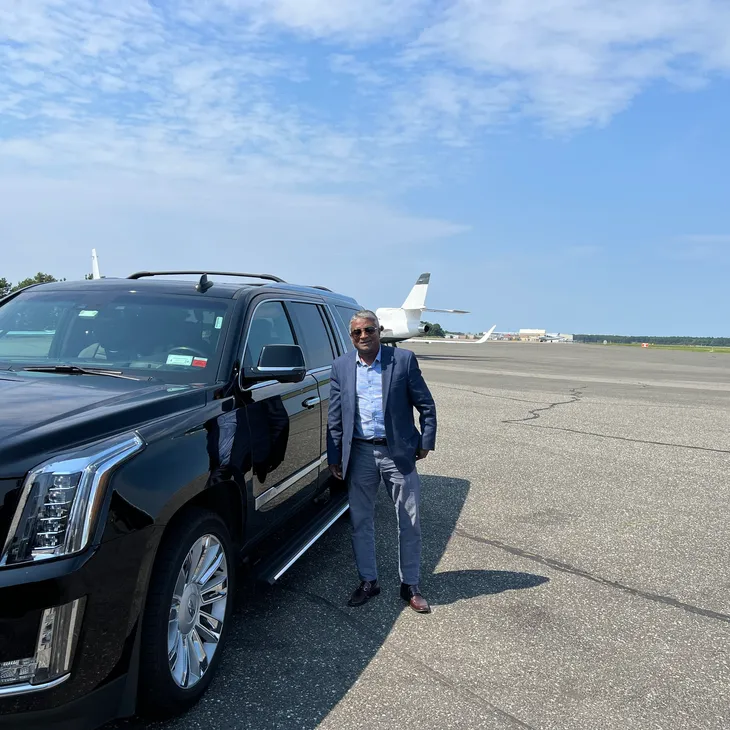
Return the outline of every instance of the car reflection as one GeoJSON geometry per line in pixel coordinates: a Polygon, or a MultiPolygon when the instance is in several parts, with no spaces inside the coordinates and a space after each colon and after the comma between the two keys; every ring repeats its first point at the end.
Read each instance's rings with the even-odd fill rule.
{"type": "Polygon", "coordinates": [[[277,395],[255,402],[248,393],[243,393],[237,405],[232,398],[225,405],[231,409],[207,423],[211,482],[232,480],[240,482],[245,481],[245,475],[252,471],[261,484],[265,483],[267,476],[279,467],[285,460],[289,438],[290,420],[281,396],[277,395]]]}

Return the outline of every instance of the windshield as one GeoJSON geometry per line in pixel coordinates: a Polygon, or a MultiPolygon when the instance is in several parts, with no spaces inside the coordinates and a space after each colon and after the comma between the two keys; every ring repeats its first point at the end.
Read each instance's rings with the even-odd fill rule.
{"type": "Polygon", "coordinates": [[[0,368],[18,370],[27,367],[73,364],[81,367],[122,370],[134,375],[148,375],[172,383],[209,383],[215,380],[223,342],[222,334],[227,326],[231,305],[231,301],[172,295],[154,295],[128,291],[79,291],[29,292],[21,294],[0,308],[0,368]]]}

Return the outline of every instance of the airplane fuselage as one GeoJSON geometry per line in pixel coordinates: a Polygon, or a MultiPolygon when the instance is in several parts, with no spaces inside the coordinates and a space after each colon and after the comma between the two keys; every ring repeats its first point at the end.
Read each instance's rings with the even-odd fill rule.
{"type": "Polygon", "coordinates": [[[381,340],[386,343],[398,342],[429,333],[429,327],[421,321],[422,310],[418,309],[388,308],[380,308],[375,311],[383,330],[381,334],[381,340]]]}

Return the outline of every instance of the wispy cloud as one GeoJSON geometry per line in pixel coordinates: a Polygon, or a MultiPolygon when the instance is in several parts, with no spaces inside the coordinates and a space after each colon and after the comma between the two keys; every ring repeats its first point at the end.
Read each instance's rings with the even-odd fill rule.
{"type": "Polygon", "coordinates": [[[603,248],[601,246],[590,244],[583,245],[580,245],[568,247],[566,250],[567,255],[574,258],[583,259],[592,258],[603,252],[603,248]]]}
{"type": "Polygon", "coordinates": [[[713,246],[714,245],[730,245],[730,234],[689,234],[681,237],[680,240],[686,243],[692,244],[707,245],[713,246]]]}
{"type": "Polygon", "coordinates": [[[669,258],[679,261],[717,263],[726,263],[730,254],[730,234],[686,234],[677,237],[667,250],[669,258]]]}
{"type": "MultiPolygon", "coordinates": [[[[725,0],[554,0],[451,0],[197,0],[35,0],[0,4],[0,181],[6,189],[26,191],[38,214],[68,225],[80,241],[81,219],[97,216],[89,197],[77,200],[92,180],[107,187],[116,212],[110,219],[122,226],[124,205],[140,214],[135,191],[155,190],[154,201],[171,195],[181,220],[189,220],[191,198],[207,212],[212,189],[237,210],[233,224],[244,227],[252,215],[264,232],[255,208],[281,218],[281,204],[293,211],[305,205],[346,230],[346,239],[357,245],[376,235],[379,242],[423,242],[457,234],[464,226],[404,214],[382,201],[391,191],[426,180],[439,146],[452,154],[469,154],[470,143],[485,131],[530,118],[548,129],[564,132],[609,122],[650,85],[661,81],[688,90],[730,71],[730,7],[725,0]],[[42,195],[48,180],[69,180],[68,189],[54,191],[76,214],[75,224],[42,195]],[[369,226],[351,226],[371,215],[369,226]]],[[[14,243],[30,241],[16,212],[20,203],[16,194],[0,202],[4,229],[15,231],[14,243]]],[[[314,217],[293,215],[285,237],[324,236],[314,217]]]]}
{"type": "Polygon", "coordinates": [[[200,173],[201,166],[288,182],[360,180],[399,161],[393,157],[393,145],[436,139],[447,144],[463,144],[475,131],[528,115],[554,130],[606,123],[648,85],[659,80],[684,85],[730,71],[730,6],[723,0],[615,0],[549,0],[545,2],[455,0],[447,6],[430,0],[207,0],[166,3],[141,0],[38,0],[0,6],[0,95],[3,117],[1,155],[56,164],[116,164],[155,170],[200,173]],[[309,66],[301,47],[286,42],[292,35],[329,49],[329,74],[350,78],[350,93],[367,92],[369,103],[354,120],[341,105],[313,101],[328,87],[327,80],[309,66]]]}

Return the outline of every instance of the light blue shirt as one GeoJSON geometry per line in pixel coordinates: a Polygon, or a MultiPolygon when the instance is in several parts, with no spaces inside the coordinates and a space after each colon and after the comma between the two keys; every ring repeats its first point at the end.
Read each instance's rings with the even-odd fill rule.
{"type": "Polygon", "coordinates": [[[382,367],[381,363],[382,351],[382,346],[371,366],[364,363],[358,354],[356,361],[357,365],[356,394],[356,409],[354,429],[354,437],[361,439],[385,438],[385,432],[382,396],[382,367]]]}

